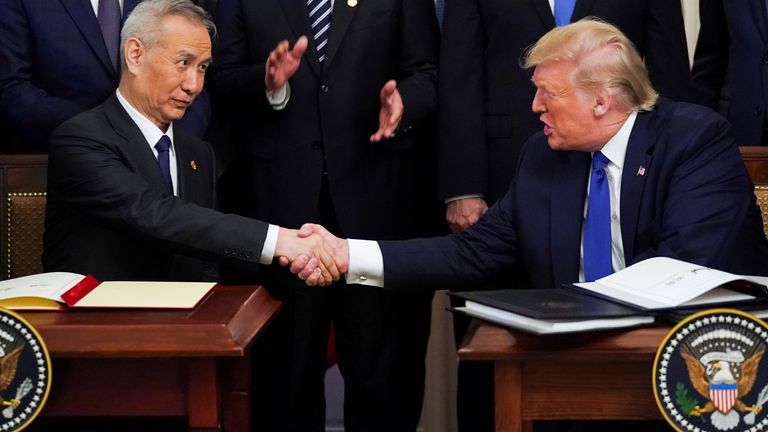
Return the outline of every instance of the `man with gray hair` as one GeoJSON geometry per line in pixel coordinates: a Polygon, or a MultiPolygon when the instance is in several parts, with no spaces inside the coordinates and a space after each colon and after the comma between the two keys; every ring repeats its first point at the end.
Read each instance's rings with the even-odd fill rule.
{"type": "MultiPolygon", "coordinates": [[[[521,155],[516,176],[507,194],[470,228],[458,234],[438,238],[375,242],[336,239],[319,225],[304,225],[299,234],[321,233],[336,249],[337,266],[347,273],[346,282],[386,287],[387,291],[443,288],[457,284],[478,284],[522,262],[527,270],[527,285],[533,288],[551,288],[578,281],[591,281],[653,256],[667,256],[741,274],[768,274],[768,248],[753,190],[726,119],[704,107],[658,99],[649,82],[644,64],[629,40],[613,25],[593,20],[585,20],[551,30],[530,49],[525,58],[525,67],[534,69],[532,80],[537,89],[532,105],[545,127],[528,140],[521,155]]],[[[302,278],[311,278],[312,267],[295,264],[290,268],[302,278]]]]}
{"type": "Polygon", "coordinates": [[[274,256],[286,256],[301,263],[320,264],[319,283],[326,284],[340,275],[319,239],[298,239],[293,231],[241,216],[224,214],[215,211],[215,165],[212,151],[208,144],[173,126],[202,90],[205,74],[211,60],[211,40],[215,27],[205,11],[187,0],[147,0],[136,7],[125,23],[121,37],[123,72],[119,88],[105,103],[62,124],[52,135],[48,171],[48,198],[43,263],[46,271],[68,271],[93,274],[97,279],[128,280],[217,280],[216,270],[207,261],[224,262],[253,270],[260,264],[270,264],[274,256]]]}

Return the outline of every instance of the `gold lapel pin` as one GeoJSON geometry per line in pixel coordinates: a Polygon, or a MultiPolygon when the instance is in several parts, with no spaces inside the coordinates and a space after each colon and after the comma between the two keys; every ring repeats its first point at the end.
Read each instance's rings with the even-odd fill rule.
{"type": "Polygon", "coordinates": [[[198,168],[196,161],[192,160],[191,159],[190,164],[191,169],[196,171],[198,168]]]}
{"type": "Polygon", "coordinates": [[[349,7],[353,7],[357,6],[358,2],[358,0],[347,0],[347,3],[349,7]]]}

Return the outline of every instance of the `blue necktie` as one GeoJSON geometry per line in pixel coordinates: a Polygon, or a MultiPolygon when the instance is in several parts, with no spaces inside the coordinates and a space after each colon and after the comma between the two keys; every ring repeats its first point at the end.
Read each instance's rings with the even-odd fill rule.
{"type": "Polygon", "coordinates": [[[158,156],[157,160],[162,175],[168,188],[168,192],[173,196],[173,186],[170,171],[169,149],[171,144],[171,140],[167,135],[163,135],[157,143],[155,147],[158,152],[158,156]]]}
{"type": "Polygon", "coordinates": [[[571,21],[571,19],[575,5],[576,0],[555,0],[554,7],[554,16],[555,22],[557,26],[561,26],[569,24],[571,21]]]}
{"type": "Polygon", "coordinates": [[[585,281],[590,282],[612,273],[611,224],[610,213],[610,199],[609,186],[605,169],[609,161],[601,152],[596,152],[593,156],[587,214],[584,229],[583,252],[583,262],[585,281]]]}
{"type": "Polygon", "coordinates": [[[99,0],[97,11],[97,17],[109,56],[115,71],[119,71],[119,52],[121,23],[122,25],[120,6],[118,0],[99,0]]]}
{"type": "Polygon", "coordinates": [[[307,0],[307,5],[309,16],[309,20],[312,28],[313,36],[319,62],[322,64],[325,58],[326,51],[331,20],[331,0],[307,0]]]}

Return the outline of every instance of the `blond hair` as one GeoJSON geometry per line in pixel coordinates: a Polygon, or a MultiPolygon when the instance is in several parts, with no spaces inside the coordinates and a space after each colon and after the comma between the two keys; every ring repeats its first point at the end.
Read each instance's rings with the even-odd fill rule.
{"type": "Polygon", "coordinates": [[[545,35],[524,54],[524,67],[528,69],[547,62],[572,61],[575,65],[570,75],[571,81],[577,88],[589,92],[608,91],[617,98],[617,107],[627,112],[635,110],[651,110],[657,101],[658,95],[651,85],[646,67],[631,41],[615,26],[590,17],[571,24],[553,29],[545,35]]]}

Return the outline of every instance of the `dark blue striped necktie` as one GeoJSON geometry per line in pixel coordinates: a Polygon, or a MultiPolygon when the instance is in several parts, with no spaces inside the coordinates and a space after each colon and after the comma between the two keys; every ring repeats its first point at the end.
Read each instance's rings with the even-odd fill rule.
{"type": "Polygon", "coordinates": [[[314,41],[317,52],[319,62],[322,63],[325,59],[331,20],[331,0],[307,0],[307,4],[309,19],[312,29],[314,41]]]}

